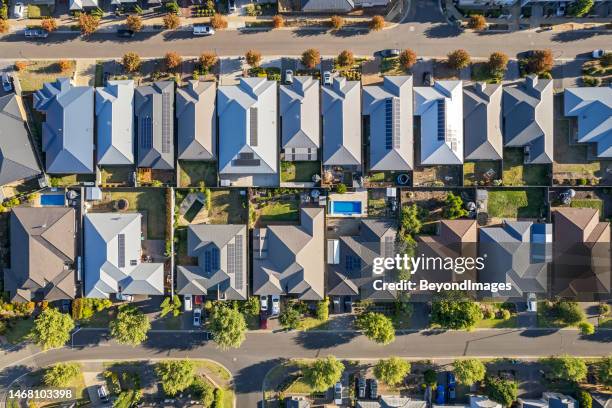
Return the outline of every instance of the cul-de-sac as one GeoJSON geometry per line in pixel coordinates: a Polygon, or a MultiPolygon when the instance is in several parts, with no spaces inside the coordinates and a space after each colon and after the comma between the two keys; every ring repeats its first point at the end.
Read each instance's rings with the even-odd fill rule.
{"type": "Polygon", "coordinates": [[[612,408],[612,0],[0,0],[0,408],[78,408],[190,407],[211,408],[612,408]]]}

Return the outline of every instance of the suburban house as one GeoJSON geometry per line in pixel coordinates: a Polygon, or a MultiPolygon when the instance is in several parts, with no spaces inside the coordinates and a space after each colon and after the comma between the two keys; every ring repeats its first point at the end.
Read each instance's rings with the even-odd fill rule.
{"type": "Polygon", "coordinates": [[[502,100],[503,110],[504,147],[519,147],[524,148],[524,164],[548,164],[553,162],[553,124],[554,120],[553,103],[553,81],[549,79],[540,79],[535,75],[531,75],[518,85],[504,87],[502,100]]]}
{"type": "Polygon", "coordinates": [[[251,186],[275,186],[279,185],[278,164],[277,115],[277,82],[260,77],[241,78],[238,85],[218,86],[217,109],[219,132],[219,175],[222,185],[251,186]]]}
{"type": "Polygon", "coordinates": [[[278,295],[293,296],[301,300],[322,300],[325,296],[324,249],[325,235],[324,209],[320,207],[311,208],[303,207],[300,212],[300,225],[269,225],[265,228],[255,228],[253,232],[253,295],[278,295]]]}
{"type": "Polygon", "coordinates": [[[357,400],[355,407],[358,408],[427,408],[427,402],[422,400],[413,400],[407,397],[381,395],[379,399],[375,400],[357,400]]]}
{"type": "Polygon", "coordinates": [[[479,281],[488,283],[503,282],[512,284],[512,290],[490,293],[490,297],[515,298],[520,298],[530,293],[545,294],[548,290],[548,274],[552,260],[552,224],[536,223],[528,221],[504,221],[501,226],[480,228],[479,247],[479,256],[485,258],[484,268],[479,274],[479,281]]]}
{"type": "Polygon", "coordinates": [[[554,231],[554,268],[552,285],[555,296],[565,296],[589,301],[596,300],[598,295],[609,294],[612,271],[612,258],[610,254],[611,230],[609,222],[600,222],[600,210],[591,208],[558,207],[551,209],[554,231]]]}
{"type": "Polygon", "coordinates": [[[384,7],[389,4],[390,0],[302,0],[297,4],[300,4],[300,8],[302,12],[327,13],[348,13],[359,7],[365,8],[370,7],[384,7]]]}
{"type": "Polygon", "coordinates": [[[332,86],[324,86],[321,91],[322,95],[321,109],[323,136],[323,166],[336,167],[350,171],[360,172],[362,165],[361,115],[361,87],[359,81],[349,81],[342,77],[335,77],[332,86]]]}
{"type": "Polygon", "coordinates": [[[10,257],[11,267],[4,270],[4,290],[8,292],[10,301],[24,302],[45,300],[50,301],[74,298],[76,294],[74,265],[76,252],[75,217],[74,209],[63,207],[15,207],[10,214],[10,257]]]}
{"type": "Polygon", "coordinates": [[[177,277],[176,292],[181,295],[202,295],[218,300],[246,300],[248,295],[248,281],[247,270],[248,266],[247,249],[248,232],[246,225],[228,224],[224,225],[202,224],[193,224],[188,226],[187,239],[187,255],[197,259],[197,264],[188,266],[177,266],[177,277]]]}
{"type": "Polygon", "coordinates": [[[432,408],[441,408],[445,407],[462,408],[502,408],[501,404],[492,400],[485,396],[475,395],[469,395],[469,404],[440,405],[432,404],[432,408]]]}
{"type": "Polygon", "coordinates": [[[311,401],[305,397],[301,396],[292,396],[290,397],[286,397],[284,401],[285,407],[288,408],[311,408],[312,406],[311,401]]]}
{"type": "Polygon", "coordinates": [[[134,165],[134,125],[133,121],[134,101],[134,80],[119,80],[117,81],[108,81],[106,86],[96,88],[95,97],[95,110],[97,126],[97,144],[96,153],[98,165],[104,166],[123,165],[134,165]]]}
{"type": "Polygon", "coordinates": [[[69,10],[72,11],[78,11],[91,10],[99,7],[99,5],[98,0],[69,0],[69,10]]]}
{"type": "Polygon", "coordinates": [[[601,159],[612,159],[612,87],[582,87],[580,88],[566,88],[564,92],[564,116],[576,117],[577,125],[577,132],[575,132],[575,141],[579,143],[591,143],[593,148],[590,152],[589,157],[595,157],[601,159]]]}
{"type": "Polygon", "coordinates": [[[469,161],[486,160],[503,160],[502,114],[502,84],[488,84],[484,82],[478,82],[463,89],[463,109],[464,159],[469,161]]]}
{"type": "Polygon", "coordinates": [[[216,160],[216,135],[217,131],[216,114],[216,82],[201,82],[193,79],[187,85],[176,90],[176,114],[178,131],[178,150],[177,154],[179,160],[216,160]]]}
{"type": "MultiPolygon", "coordinates": [[[[36,159],[26,126],[25,113],[20,106],[20,102],[17,95],[12,93],[0,97],[0,186],[10,184],[18,181],[30,179],[37,176],[42,172],[36,159]]],[[[1,193],[0,197],[4,197],[1,193]]]]}
{"type": "Polygon", "coordinates": [[[137,163],[138,167],[160,170],[174,170],[174,91],[175,83],[171,81],[159,81],[149,85],[137,87],[135,91],[135,114],[137,122],[137,163]]]}
{"type": "Polygon", "coordinates": [[[396,252],[395,241],[397,233],[397,227],[394,221],[382,219],[360,219],[359,232],[355,235],[342,235],[335,239],[327,239],[327,261],[328,265],[327,278],[328,295],[332,298],[335,307],[337,300],[343,298],[350,301],[371,299],[376,300],[392,300],[396,298],[396,292],[381,290],[374,290],[372,283],[374,279],[381,279],[382,275],[373,275],[373,260],[377,257],[394,257],[396,252]]]}
{"type": "Polygon", "coordinates": [[[281,152],[283,161],[318,161],[318,150],[321,144],[320,125],[320,94],[319,80],[309,76],[296,76],[292,84],[281,85],[279,101],[280,110],[281,152]]]}
{"type": "Polygon", "coordinates": [[[35,109],[45,114],[45,120],[42,126],[42,149],[45,153],[45,161],[47,173],[60,174],[86,174],[94,172],[93,158],[94,142],[94,88],[87,86],[73,86],[68,78],[59,78],[55,82],[43,84],[43,88],[33,93],[33,105],[35,109]]]}
{"type": "Polygon", "coordinates": [[[112,295],[121,300],[130,295],[143,295],[148,296],[164,294],[164,263],[142,263],[141,237],[142,219],[141,213],[87,213],[84,218],[84,296],[91,298],[108,298],[112,295]]]}
{"type": "Polygon", "coordinates": [[[414,115],[420,117],[420,164],[425,166],[430,165],[461,165],[463,161],[463,98],[462,81],[458,80],[436,81],[432,87],[414,87],[414,115]]]}
{"type": "Polygon", "coordinates": [[[363,86],[363,114],[365,127],[369,132],[369,160],[368,167],[370,171],[410,171],[414,168],[413,135],[413,106],[412,88],[413,80],[412,76],[386,76],[382,85],[363,86]]]}
{"type": "Polygon", "coordinates": [[[563,394],[551,392],[546,392],[542,394],[542,399],[526,399],[518,398],[518,407],[523,408],[578,408],[579,404],[575,399],[569,396],[563,394]]]}

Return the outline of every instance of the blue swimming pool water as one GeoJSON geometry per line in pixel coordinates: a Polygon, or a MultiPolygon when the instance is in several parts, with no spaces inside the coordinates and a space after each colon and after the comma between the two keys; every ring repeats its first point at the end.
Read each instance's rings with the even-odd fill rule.
{"type": "Polygon", "coordinates": [[[361,201],[331,201],[331,213],[334,214],[350,215],[355,214],[361,214],[361,201]]]}
{"type": "Polygon", "coordinates": [[[43,206],[63,206],[65,203],[64,195],[62,194],[43,194],[40,198],[40,204],[43,206]]]}

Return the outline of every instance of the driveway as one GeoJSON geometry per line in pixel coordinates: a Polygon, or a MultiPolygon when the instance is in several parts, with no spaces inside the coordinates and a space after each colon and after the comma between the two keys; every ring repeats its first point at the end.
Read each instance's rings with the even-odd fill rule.
{"type": "Polygon", "coordinates": [[[93,406],[98,407],[110,407],[113,405],[108,403],[103,403],[100,399],[97,391],[99,386],[106,385],[105,381],[102,374],[104,368],[102,363],[86,363],[83,368],[83,376],[85,385],[86,385],[88,394],[93,406]]]}

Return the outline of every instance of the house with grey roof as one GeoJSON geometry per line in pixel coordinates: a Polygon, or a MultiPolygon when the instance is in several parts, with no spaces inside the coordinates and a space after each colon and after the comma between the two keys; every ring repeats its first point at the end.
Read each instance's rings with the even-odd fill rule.
{"type": "Polygon", "coordinates": [[[134,80],[115,80],[107,82],[107,86],[95,88],[95,106],[97,137],[97,147],[96,152],[98,165],[104,166],[123,165],[134,165],[134,119],[133,115],[134,107],[134,80]]]}
{"type": "Polygon", "coordinates": [[[0,186],[23,180],[31,179],[37,176],[42,172],[34,153],[27,129],[23,110],[20,107],[20,102],[17,95],[13,93],[0,96],[0,186]]]}
{"type": "Polygon", "coordinates": [[[247,248],[248,231],[246,225],[226,224],[221,225],[207,224],[193,224],[188,226],[187,239],[187,255],[197,259],[197,264],[189,266],[177,266],[177,273],[176,292],[181,295],[202,295],[221,300],[246,300],[248,295],[248,278],[247,271],[248,267],[247,248]]]}
{"type": "Polygon", "coordinates": [[[463,89],[463,110],[464,120],[463,124],[464,142],[464,159],[472,161],[485,160],[503,160],[502,113],[502,84],[488,84],[484,82],[478,82],[463,89]]]}
{"type": "Polygon", "coordinates": [[[25,302],[46,300],[51,301],[66,299],[73,299],[76,295],[74,262],[76,257],[75,212],[73,208],[59,207],[17,207],[12,210],[10,217],[10,268],[4,269],[4,290],[8,292],[11,301],[25,302]]]}
{"type": "Polygon", "coordinates": [[[217,132],[216,115],[216,83],[191,80],[183,87],[176,89],[176,114],[178,131],[178,150],[177,154],[179,160],[216,160],[216,136],[217,132]]]}
{"type": "Polygon", "coordinates": [[[381,395],[379,399],[375,400],[357,400],[355,407],[358,408],[426,408],[427,406],[426,401],[420,400],[414,400],[410,398],[406,397],[395,396],[381,395]]]}
{"type": "Polygon", "coordinates": [[[396,250],[395,242],[397,233],[397,225],[395,221],[383,219],[375,219],[361,219],[358,232],[354,235],[342,235],[333,239],[328,239],[327,246],[327,292],[328,296],[350,298],[354,301],[359,299],[364,300],[368,299],[377,300],[394,300],[397,296],[396,291],[373,290],[373,280],[381,279],[381,275],[373,274],[373,260],[378,257],[395,256],[396,250]]]}
{"type": "Polygon", "coordinates": [[[612,87],[607,87],[590,87],[566,88],[564,92],[564,116],[576,117],[577,125],[577,131],[575,134],[575,141],[578,143],[587,143],[591,145],[593,153],[590,155],[601,159],[612,159],[612,87]]]}
{"type": "Polygon", "coordinates": [[[69,0],[69,10],[72,11],[81,11],[94,9],[99,7],[98,2],[98,0],[69,0]]]}
{"type": "Polygon", "coordinates": [[[42,89],[35,92],[33,96],[33,108],[45,114],[45,120],[42,126],[42,149],[45,154],[45,161],[47,173],[60,174],[86,174],[94,172],[93,158],[94,142],[94,88],[87,86],[73,86],[68,78],[60,78],[53,82],[44,84],[42,89]]]}
{"type": "Polygon", "coordinates": [[[160,170],[174,170],[174,91],[175,83],[171,81],[159,81],[150,85],[140,86],[135,89],[135,98],[134,102],[137,134],[137,167],[149,168],[160,170]]]}
{"type": "Polygon", "coordinates": [[[91,298],[110,298],[111,296],[132,295],[160,296],[164,294],[164,263],[156,263],[142,262],[142,251],[141,247],[142,237],[142,215],[138,213],[87,213],[84,218],[84,296],[91,298]]]}
{"type": "Polygon", "coordinates": [[[281,142],[281,150],[283,161],[318,161],[318,150],[321,144],[320,125],[320,92],[319,80],[309,76],[295,76],[292,84],[284,84],[280,86],[279,98],[281,142]]]}
{"type": "Polygon", "coordinates": [[[369,171],[412,171],[414,166],[413,137],[413,106],[412,88],[413,80],[412,76],[386,76],[382,85],[363,86],[363,107],[362,112],[366,126],[369,126],[369,171]]]}
{"type": "Polygon", "coordinates": [[[332,85],[323,87],[321,91],[322,96],[321,107],[323,138],[323,166],[339,166],[355,170],[360,170],[362,165],[361,113],[361,87],[359,81],[349,81],[342,77],[335,77],[332,85]]]}
{"type": "Polygon", "coordinates": [[[526,399],[518,398],[518,406],[521,408],[578,408],[579,404],[575,399],[569,396],[560,393],[550,392],[546,392],[542,394],[542,399],[526,399]]]}
{"type": "Polygon", "coordinates": [[[218,86],[217,109],[219,132],[219,175],[222,184],[230,184],[240,186],[275,186],[279,185],[278,164],[277,109],[277,82],[260,77],[240,78],[240,84],[234,85],[218,86]]]}
{"type": "Polygon", "coordinates": [[[300,7],[302,12],[325,13],[337,12],[338,13],[347,13],[351,11],[355,8],[355,2],[352,0],[301,0],[300,7]]]}
{"type": "Polygon", "coordinates": [[[543,294],[547,293],[549,271],[552,260],[552,224],[536,223],[529,221],[504,221],[501,226],[487,227],[480,228],[479,245],[479,256],[485,258],[484,268],[479,274],[479,281],[488,283],[503,282],[511,284],[513,289],[488,294],[492,297],[511,298],[520,298],[529,293],[543,294]]]}
{"type": "Polygon", "coordinates": [[[324,209],[320,207],[313,208],[303,207],[300,211],[300,225],[269,225],[265,228],[255,228],[253,232],[253,295],[278,295],[293,296],[301,300],[321,300],[325,297],[324,258],[324,236],[325,232],[324,209]]]}
{"type": "Polygon", "coordinates": [[[553,81],[549,79],[540,79],[535,75],[531,75],[518,85],[504,87],[502,100],[504,139],[504,147],[524,147],[524,164],[548,164],[553,162],[553,124],[554,120],[553,103],[553,81]]]}
{"type": "Polygon", "coordinates": [[[425,166],[430,165],[461,165],[463,161],[463,98],[462,81],[458,80],[436,81],[432,87],[414,87],[414,115],[420,117],[420,164],[425,166]]]}

